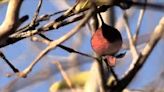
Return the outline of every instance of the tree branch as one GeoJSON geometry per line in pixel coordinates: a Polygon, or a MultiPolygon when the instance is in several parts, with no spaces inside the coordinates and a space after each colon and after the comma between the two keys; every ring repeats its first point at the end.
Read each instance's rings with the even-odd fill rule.
{"type": "Polygon", "coordinates": [[[57,47],[57,45],[58,45],[69,39],[71,37],[76,33],[77,33],[79,29],[83,26],[84,26],[84,25],[90,18],[94,13],[94,10],[93,9],[90,11],[89,12],[80,23],[80,24],[73,29],[65,35],[60,38],[57,40],[52,41],[49,45],[50,46],[46,46],[48,47],[44,49],[36,58],[24,71],[19,74],[20,77],[26,77],[27,75],[32,69],[35,65],[36,63],[37,65],[37,62],[51,50],[57,47]]]}
{"type": "Polygon", "coordinates": [[[138,72],[142,67],[153,50],[156,45],[163,35],[164,33],[164,16],[160,21],[159,25],[156,27],[154,32],[150,39],[150,40],[142,51],[139,55],[139,56],[135,62],[136,62],[133,68],[129,71],[127,75],[125,75],[125,77],[120,80],[119,83],[114,86],[111,87],[112,91],[116,92],[120,92],[129,85],[129,84],[133,79],[138,72]]]}
{"type": "Polygon", "coordinates": [[[19,22],[18,24],[19,18],[18,20],[19,15],[19,11],[23,0],[10,0],[9,3],[5,19],[1,25],[0,26],[0,41],[4,40],[2,39],[6,37],[7,37],[14,32],[15,32],[15,31],[19,25],[18,26],[19,22]]]}

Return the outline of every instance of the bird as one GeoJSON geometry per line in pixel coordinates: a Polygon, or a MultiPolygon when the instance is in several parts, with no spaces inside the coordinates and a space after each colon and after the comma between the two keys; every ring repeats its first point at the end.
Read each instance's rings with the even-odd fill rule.
{"type": "Polygon", "coordinates": [[[106,61],[107,59],[107,63],[111,66],[114,66],[116,62],[116,59],[117,55],[116,55],[121,48],[122,47],[122,43],[123,43],[121,34],[117,29],[113,27],[108,25],[105,23],[104,22],[100,14],[99,15],[102,23],[101,27],[98,28],[95,32],[91,38],[91,46],[93,50],[98,56],[101,56],[105,57],[106,61]]]}

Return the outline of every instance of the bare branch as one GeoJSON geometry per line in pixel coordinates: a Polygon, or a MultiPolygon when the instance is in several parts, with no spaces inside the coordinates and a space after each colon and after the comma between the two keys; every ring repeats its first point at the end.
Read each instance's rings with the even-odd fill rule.
{"type": "Polygon", "coordinates": [[[58,68],[62,75],[67,84],[70,88],[72,92],[76,92],[73,87],[73,85],[69,77],[65,71],[64,70],[61,64],[57,61],[54,62],[54,63],[58,68]]]}
{"type": "Polygon", "coordinates": [[[72,19],[61,22],[51,22],[44,26],[38,29],[34,30],[29,30],[28,31],[29,27],[28,25],[25,29],[21,29],[24,31],[19,31],[15,33],[14,33],[9,37],[6,39],[2,41],[0,41],[0,48],[4,47],[8,45],[13,44],[19,41],[28,37],[30,37],[37,34],[41,34],[40,33],[48,31],[59,28],[74,22],[81,20],[84,16],[85,15],[82,15],[78,16],[72,19]]]}
{"type": "Polygon", "coordinates": [[[125,11],[123,18],[124,18],[125,26],[128,37],[130,49],[132,55],[134,59],[138,56],[138,53],[136,48],[133,42],[132,34],[128,23],[128,19],[125,11]]]}
{"type": "Polygon", "coordinates": [[[10,62],[0,50],[0,56],[9,66],[14,72],[15,73],[19,72],[19,70],[17,68],[16,69],[14,65],[10,63],[10,62]]]}
{"type": "Polygon", "coordinates": [[[139,15],[137,24],[136,28],[136,32],[134,36],[133,37],[133,42],[135,46],[136,44],[136,42],[138,38],[140,28],[143,18],[146,8],[146,6],[147,0],[143,0],[145,1],[145,6],[142,7],[144,8],[140,10],[140,14],[139,15]]]}
{"type": "MultiPolygon", "coordinates": [[[[74,53],[79,54],[83,56],[89,57],[90,58],[97,59],[97,58],[91,55],[77,51],[74,49],[60,44],[56,46],[70,53],[74,53]]],[[[50,39],[42,34],[39,35],[45,39],[40,39],[36,37],[32,37],[32,41],[36,41],[41,42],[45,44],[50,45],[50,44],[53,40],[50,39]]]]}
{"type": "Polygon", "coordinates": [[[129,85],[129,84],[138,72],[143,66],[147,59],[149,55],[150,55],[154,48],[157,44],[163,35],[164,33],[163,29],[164,31],[164,16],[160,21],[158,26],[156,27],[154,32],[150,39],[150,40],[142,51],[139,55],[139,56],[135,62],[136,62],[133,68],[129,71],[127,75],[125,75],[125,77],[121,79],[119,83],[116,85],[112,87],[113,92],[115,90],[117,90],[119,92],[121,91],[129,85]]]}
{"type": "MultiPolygon", "coordinates": [[[[146,7],[148,7],[148,9],[156,10],[161,11],[163,11],[164,9],[164,5],[160,3],[154,3],[156,4],[152,3],[146,3],[146,7]]],[[[141,7],[145,6],[145,3],[139,2],[137,0],[135,1],[126,1],[127,3],[131,3],[133,5],[131,6],[136,6],[140,8],[141,7]]]]}
{"type": "Polygon", "coordinates": [[[39,14],[40,10],[43,0],[39,0],[39,2],[37,8],[35,12],[32,20],[31,25],[34,25],[36,21],[39,14]]]}
{"type": "Polygon", "coordinates": [[[22,3],[23,0],[10,0],[9,3],[5,19],[1,25],[0,26],[0,39],[3,40],[3,38],[7,37],[14,32],[15,32],[15,31],[19,25],[17,24],[19,24],[18,21],[20,19],[18,19],[20,7],[22,3]]]}
{"type": "Polygon", "coordinates": [[[79,16],[78,16],[72,19],[61,22],[59,21],[60,22],[52,21],[48,23],[42,27],[38,29],[34,30],[30,30],[23,32],[19,33],[19,32],[15,34],[13,34],[10,36],[12,40],[13,37],[13,39],[16,38],[19,39],[17,40],[32,36],[37,34],[41,34],[39,33],[44,32],[59,28],[60,27],[64,26],[77,21],[83,18],[84,16],[85,15],[81,15],[79,16]]]}
{"type": "Polygon", "coordinates": [[[20,77],[26,77],[29,72],[30,72],[35,65],[36,63],[37,65],[37,62],[51,50],[55,48],[56,48],[56,46],[64,42],[74,35],[77,31],[78,32],[79,29],[83,26],[84,26],[84,25],[90,18],[94,13],[94,12],[93,8],[92,10],[88,12],[88,13],[80,23],[80,24],[73,29],[64,36],[63,36],[57,40],[51,42],[49,46],[42,51],[36,58],[24,71],[19,74],[20,77]]]}

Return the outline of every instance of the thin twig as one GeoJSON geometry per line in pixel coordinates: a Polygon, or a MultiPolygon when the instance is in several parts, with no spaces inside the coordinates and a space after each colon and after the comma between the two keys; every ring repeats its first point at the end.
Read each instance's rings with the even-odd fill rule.
{"type": "Polygon", "coordinates": [[[66,83],[71,90],[72,92],[76,92],[74,88],[73,89],[73,85],[71,81],[71,80],[68,75],[64,70],[61,64],[59,63],[61,62],[55,61],[54,63],[58,68],[61,73],[61,74],[63,77],[63,78],[66,82],[66,83]]]}
{"type": "Polygon", "coordinates": [[[45,17],[41,17],[40,16],[40,20],[38,20],[38,17],[42,3],[44,1],[40,0],[38,4],[37,8],[34,14],[32,21],[28,24],[24,26],[24,27],[17,30],[18,31],[13,34],[18,34],[22,32],[24,32],[28,30],[35,29],[35,27],[37,27],[39,22],[43,20],[44,19],[41,19],[42,18],[46,18],[45,17]]]}
{"type": "MultiPolygon", "coordinates": [[[[164,4],[162,3],[146,3],[146,7],[149,9],[153,9],[158,11],[162,11],[163,13],[164,9],[164,4]]],[[[145,3],[140,2],[136,1],[138,2],[128,0],[125,2],[132,4],[132,6],[136,6],[140,8],[141,7],[145,6],[145,3]]]]}
{"type": "MultiPolygon", "coordinates": [[[[58,29],[58,28],[66,25],[69,24],[73,23],[80,20],[84,17],[84,14],[77,16],[71,19],[69,19],[60,23],[60,21],[58,25],[58,23],[54,23],[53,25],[53,29],[58,29]]],[[[51,30],[51,29],[50,28],[50,30],[51,30]]]]}
{"type": "Polygon", "coordinates": [[[29,26],[33,26],[35,23],[39,14],[41,6],[43,1],[41,0],[39,0],[39,2],[37,8],[35,12],[32,20],[29,26]]]}
{"type": "Polygon", "coordinates": [[[37,22],[48,20],[53,16],[54,16],[61,13],[65,12],[67,9],[59,11],[49,14],[46,14],[42,15],[37,18],[37,22]]]}
{"type": "MultiPolygon", "coordinates": [[[[64,12],[68,9],[66,9],[64,10],[59,11],[49,14],[45,14],[37,17],[36,22],[35,20],[35,25],[34,23],[32,27],[35,27],[39,25],[37,24],[43,21],[49,20],[51,17],[64,12]]],[[[17,32],[13,34],[19,34],[17,33],[28,31],[29,29],[29,27],[30,23],[21,28],[17,30],[17,32]]]]}
{"type": "Polygon", "coordinates": [[[16,67],[12,64],[10,62],[0,50],[0,56],[9,66],[14,72],[14,73],[18,73],[20,71],[16,68],[14,68],[16,67]]]}
{"type": "Polygon", "coordinates": [[[136,44],[136,42],[138,38],[140,28],[143,18],[146,8],[146,6],[147,0],[143,0],[145,1],[145,6],[142,7],[144,8],[140,10],[140,14],[139,15],[137,24],[136,28],[136,32],[134,36],[133,37],[133,42],[135,46],[136,44]]]}
{"type": "MultiPolygon", "coordinates": [[[[90,58],[97,59],[97,58],[91,55],[77,51],[69,47],[68,47],[60,44],[56,46],[59,47],[64,50],[70,53],[74,53],[79,54],[83,56],[89,57],[90,58]]],[[[39,35],[43,38],[45,39],[40,39],[36,37],[32,37],[32,40],[35,41],[41,42],[48,45],[52,42],[50,41],[54,41],[50,39],[49,38],[42,34],[39,35]]]]}
{"type": "Polygon", "coordinates": [[[133,58],[134,60],[138,55],[138,53],[136,48],[133,42],[133,39],[131,31],[129,26],[128,19],[125,11],[123,18],[124,18],[124,22],[126,30],[128,37],[130,50],[133,58]]]}
{"type": "Polygon", "coordinates": [[[77,1],[76,4],[72,7],[66,10],[63,15],[59,17],[55,20],[56,22],[61,21],[75,14],[72,14],[72,13],[74,9],[78,3],[77,1]]]}
{"type": "Polygon", "coordinates": [[[104,59],[105,64],[106,63],[108,71],[110,71],[110,72],[114,78],[117,83],[119,82],[119,79],[112,66],[109,65],[107,59],[104,59]]]}
{"type": "Polygon", "coordinates": [[[64,26],[72,23],[78,21],[84,17],[84,15],[81,15],[76,17],[65,21],[59,22],[52,21],[38,29],[34,30],[31,30],[19,33],[16,33],[10,36],[12,38],[19,38],[17,39],[26,38],[37,34],[41,34],[39,33],[44,32],[59,28],[59,27],[63,27],[64,26]]]}
{"type": "Polygon", "coordinates": [[[112,74],[115,79],[116,82],[119,82],[119,79],[113,68],[114,67],[109,66],[111,74],[112,74]]]}

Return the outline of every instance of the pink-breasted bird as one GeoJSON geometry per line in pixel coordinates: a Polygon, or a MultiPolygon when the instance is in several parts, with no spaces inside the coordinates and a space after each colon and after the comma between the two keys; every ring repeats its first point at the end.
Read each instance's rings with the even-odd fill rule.
{"type": "Polygon", "coordinates": [[[102,22],[102,26],[96,30],[96,31],[93,35],[91,39],[91,44],[92,48],[96,53],[96,54],[100,56],[104,56],[107,60],[107,62],[110,66],[114,66],[116,62],[116,58],[115,56],[118,51],[119,51],[122,46],[122,37],[119,31],[115,28],[104,23],[101,17],[101,16],[100,14],[100,18],[102,22]]]}

